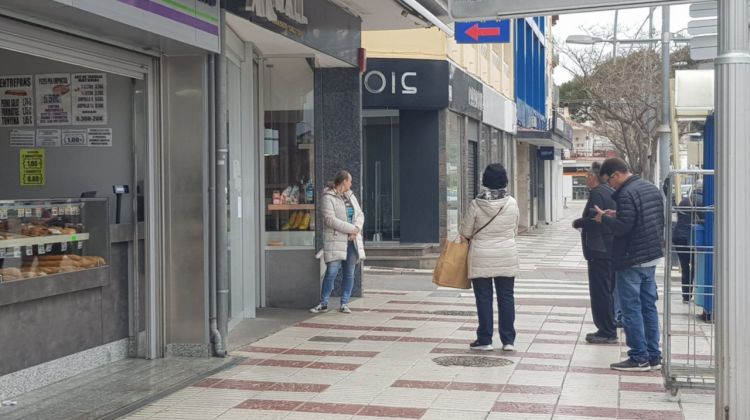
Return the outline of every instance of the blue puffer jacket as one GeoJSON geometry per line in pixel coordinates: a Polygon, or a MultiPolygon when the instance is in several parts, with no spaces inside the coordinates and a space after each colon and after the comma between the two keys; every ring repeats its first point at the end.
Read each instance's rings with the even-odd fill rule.
{"type": "Polygon", "coordinates": [[[664,256],[665,213],[664,206],[664,197],[658,187],[633,175],[612,195],[617,205],[617,212],[616,217],[604,216],[601,221],[610,228],[615,236],[613,246],[613,269],[617,271],[656,260],[664,256]]]}

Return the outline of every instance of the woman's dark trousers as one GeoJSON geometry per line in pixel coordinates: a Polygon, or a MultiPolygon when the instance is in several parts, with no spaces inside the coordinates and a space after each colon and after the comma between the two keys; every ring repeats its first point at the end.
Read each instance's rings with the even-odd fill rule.
{"type": "Polygon", "coordinates": [[[502,344],[514,344],[516,333],[514,328],[515,312],[513,289],[514,289],[514,277],[496,277],[492,278],[480,278],[472,279],[472,284],[474,291],[476,302],[479,324],[477,331],[477,339],[480,344],[491,344],[493,335],[493,282],[497,293],[499,324],[499,333],[502,344]]]}

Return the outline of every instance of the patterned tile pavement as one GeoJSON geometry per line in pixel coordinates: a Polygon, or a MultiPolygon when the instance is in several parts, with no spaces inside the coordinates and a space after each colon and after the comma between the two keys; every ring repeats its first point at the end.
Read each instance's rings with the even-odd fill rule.
{"type": "Polygon", "coordinates": [[[352,315],[330,312],[297,324],[235,352],[247,360],[130,414],[127,419],[378,419],[389,418],[416,419],[556,419],[704,419],[713,417],[713,393],[684,391],[681,401],[669,401],[660,372],[626,373],[609,370],[609,364],[620,359],[626,350],[622,334],[617,345],[589,345],[583,337],[594,329],[589,308],[585,268],[576,231],[570,229],[570,221],[580,208],[573,205],[563,221],[520,240],[522,273],[516,284],[516,352],[481,352],[482,356],[507,359],[511,365],[488,368],[440,366],[433,361],[436,357],[477,354],[467,348],[477,326],[472,293],[451,290],[426,291],[366,290],[365,297],[352,302],[352,315]]]}

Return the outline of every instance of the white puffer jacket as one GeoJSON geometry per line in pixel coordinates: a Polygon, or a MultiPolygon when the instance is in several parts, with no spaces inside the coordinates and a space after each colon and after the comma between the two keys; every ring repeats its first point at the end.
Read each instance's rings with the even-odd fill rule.
{"type": "Polygon", "coordinates": [[[346,260],[347,256],[348,242],[348,235],[354,232],[356,226],[361,231],[357,236],[356,245],[360,261],[365,259],[365,253],[363,239],[363,227],[365,218],[357,199],[351,191],[347,193],[354,209],[353,223],[348,223],[345,200],[337,194],[334,190],[325,188],[322,198],[322,214],[325,222],[324,239],[324,259],[326,263],[337,261],[346,260]]]}
{"type": "Polygon", "coordinates": [[[516,245],[516,238],[519,219],[519,211],[516,200],[509,195],[501,199],[490,200],[478,198],[472,201],[461,224],[460,233],[463,237],[471,239],[468,260],[468,278],[515,277],[518,273],[518,253],[516,245]],[[492,219],[500,211],[499,215],[488,225],[473,237],[474,233],[492,219]]]}

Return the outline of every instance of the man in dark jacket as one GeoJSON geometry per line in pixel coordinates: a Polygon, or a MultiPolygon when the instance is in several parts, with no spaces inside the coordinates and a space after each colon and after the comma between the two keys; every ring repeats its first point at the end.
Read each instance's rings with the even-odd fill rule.
{"type": "Polygon", "coordinates": [[[657,294],[655,275],[656,267],[663,255],[665,215],[664,210],[664,197],[658,187],[632,174],[626,162],[618,158],[612,158],[604,161],[600,173],[615,190],[613,197],[617,206],[616,212],[606,211],[597,207],[595,219],[611,229],[615,237],[613,245],[613,267],[616,277],[616,285],[620,300],[629,358],[622,362],[612,364],[611,369],[623,371],[644,371],[661,369],[661,352],[659,348],[659,317],[656,306],[657,294]]]}
{"type": "Polygon", "coordinates": [[[616,205],[612,197],[614,190],[603,182],[599,174],[601,164],[595,161],[588,172],[586,180],[590,193],[582,217],[573,221],[573,227],[581,230],[583,253],[588,265],[588,276],[592,315],[594,323],[597,328],[596,332],[587,334],[586,341],[593,344],[608,343],[614,343],[618,342],[614,316],[613,302],[614,276],[611,265],[613,240],[613,235],[610,229],[604,225],[595,221],[596,207],[606,210],[614,210],[616,205]]]}

